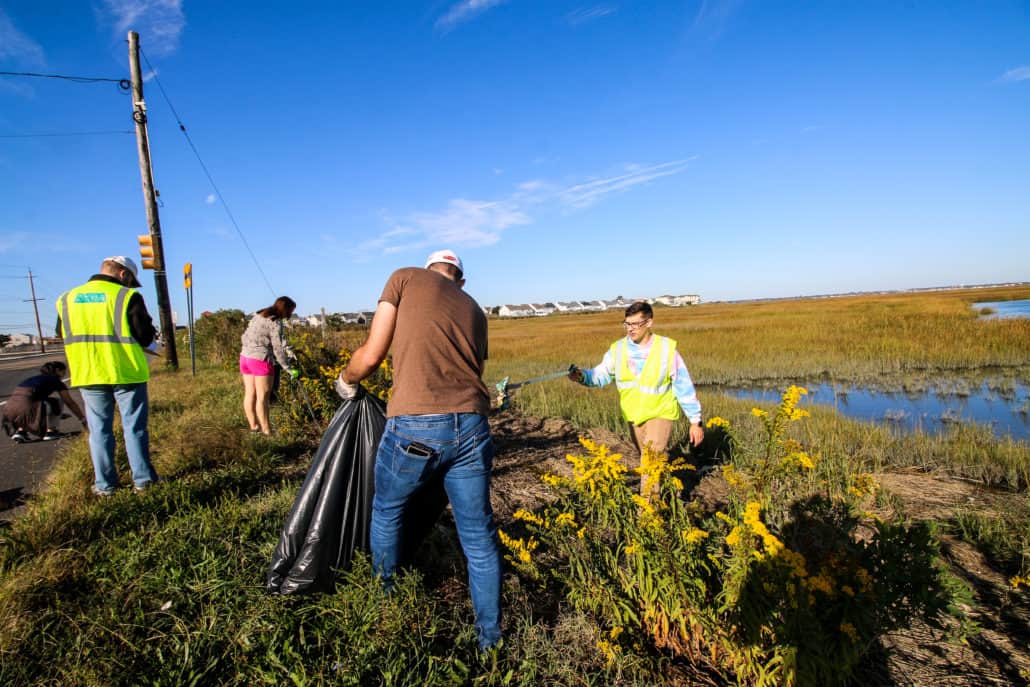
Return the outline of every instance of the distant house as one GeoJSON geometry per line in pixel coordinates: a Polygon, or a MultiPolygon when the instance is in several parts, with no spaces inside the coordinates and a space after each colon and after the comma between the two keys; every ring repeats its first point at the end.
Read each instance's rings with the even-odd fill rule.
{"type": "Polygon", "coordinates": [[[584,310],[583,304],[578,301],[570,301],[566,302],[555,302],[555,308],[560,312],[579,312],[584,310]]]}
{"type": "Polygon", "coordinates": [[[676,296],[670,295],[664,295],[656,298],[655,302],[668,306],[677,307],[688,305],[695,305],[700,303],[701,299],[699,295],[680,295],[676,296]]]}
{"type": "Polygon", "coordinates": [[[540,316],[545,316],[554,312],[556,308],[554,303],[549,302],[545,303],[538,303],[530,304],[533,309],[535,315],[540,316]]]}
{"type": "Polygon", "coordinates": [[[323,321],[322,315],[318,314],[319,315],[311,315],[304,319],[307,325],[314,327],[318,327],[322,325],[323,321]]]}
{"type": "Polygon", "coordinates": [[[592,300],[588,301],[580,301],[581,309],[583,311],[601,311],[605,309],[603,301],[597,300],[592,300]]]}
{"type": "Polygon", "coordinates": [[[520,304],[516,305],[503,305],[498,308],[498,315],[502,317],[526,317],[535,315],[535,312],[532,306],[528,304],[520,304]]]}
{"type": "Polygon", "coordinates": [[[621,297],[611,300],[601,300],[600,302],[605,310],[610,309],[615,309],[624,308],[630,305],[621,297]]]}

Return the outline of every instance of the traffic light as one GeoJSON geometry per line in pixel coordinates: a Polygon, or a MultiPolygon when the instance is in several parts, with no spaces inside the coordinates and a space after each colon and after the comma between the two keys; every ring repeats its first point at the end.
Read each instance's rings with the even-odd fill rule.
{"type": "Polygon", "coordinates": [[[145,269],[156,269],[156,262],[153,244],[153,237],[149,234],[144,235],[138,235],[139,249],[141,257],[141,266],[145,269]]]}

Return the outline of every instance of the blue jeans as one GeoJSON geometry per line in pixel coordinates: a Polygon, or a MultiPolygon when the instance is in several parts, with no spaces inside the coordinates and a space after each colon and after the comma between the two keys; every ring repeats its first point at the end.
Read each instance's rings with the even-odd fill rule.
{"type": "Polygon", "coordinates": [[[441,474],[452,509],[459,537],[467,562],[468,577],[480,649],[487,649],[501,639],[500,619],[501,562],[490,497],[490,485],[494,448],[486,417],[475,413],[447,414],[392,417],[388,419],[378,450],[375,467],[375,489],[370,536],[373,566],[388,585],[398,565],[403,539],[402,527],[407,501],[420,486],[441,474]]]}
{"type": "Polygon", "coordinates": [[[122,417],[123,433],[130,467],[134,484],[141,488],[159,480],[150,460],[148,421],[148,395],[146,382],[137,384],[101,385],[79,387],[85,406],[85,412],[90,432],[89,443],[95,474],[95,490],[109,492],[118,486],[118,477],[114,462],[115,438],[113,432],[114,408],[116,402],[122,417]]]}

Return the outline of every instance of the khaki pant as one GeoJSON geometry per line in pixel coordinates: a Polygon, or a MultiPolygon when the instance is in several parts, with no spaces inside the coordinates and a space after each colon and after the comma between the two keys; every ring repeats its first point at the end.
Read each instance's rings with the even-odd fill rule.
{"type": "MultiPolygon", "coordinates": [[[[661,418],[654,418],[639,425],[630,424],[631,432],[635,445],[642,460],[644,447],[649,445],[652,451],[659,453],[667,453],[669,443],[675,421],[661,418]]],[[[657,485],[654,490],[646,482],[646,477],[641,475],[640,490],[641,495],[650,498],[654,495],[657,485]]]]}

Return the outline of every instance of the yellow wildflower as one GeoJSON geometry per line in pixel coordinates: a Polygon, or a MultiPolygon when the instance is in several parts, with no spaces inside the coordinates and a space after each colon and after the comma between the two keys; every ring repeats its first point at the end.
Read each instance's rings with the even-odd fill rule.
{"type": "Polygon", "coordinates": [[[848,585],[841,585],[841,591],[845,594],[850,597],[854,597],[855,593],[852,587],[848,585]]]}
{"type": "Polygon", "coordinates": [[[616,655],[620,648],[618,645],[614,645],[606,640],[599,640],[597,643],[597,647],[601,653],[606,659],[609,665],[613,664],[616,659],[616,655]]]}
{"type": "Polygon", "coordinates": [[[727,430],[730,428],[730,423],[725,419],[718,416],[709,419],[706,423],[706,429],[721,428],[727,430]]]}
{"type": "Polygon", "coordinates": [[[609,633],[609,639],[613,640],[617,639],[622,633],[625,629],[621,626],[618,626],[611,629],[609,633]]]}
{"type": "Polygon", "coordinates": [[[842,622],[840,625],[841,632],[848,636],[852,642],[858,642],[859,638],[858,634],[854,626],[850,623],[846,622],[842,622]]]}
{"type": "Polygon", "coordinates": [[[709,537],[709,533],[693,526],[691,529],[683,532],[683,538],[688,545],[693,545],[709,537]]]}
{"type": "Polygon", "coordinates": [[[762,418],[767,417],[768,413],[764,410],[756,407],[751,409],[751,413],[753,416],[762,418]]]}
{"type": "Polygon", "coordinates": [[[723,478],[730,486],[735,487],[745,484],[747,478],[745,474],[739,471],[732,465],[725,465],[722,469],[723,478]]]}
{"type": "Polygon", "coordinates": [[[514,519],[528,522],[543,527],[545,523],[542,517],[524,509],[519,509],[513,515],[514,519]]]}
{"type": "Polygon", "coordinates": [[[555,517],[554,524],[556,526],[562,526],[575,527],[576,525],[574,513],[569,512],[562,512],[555,517]]]}
{"type": "Polygon", "coordinates": [[[627,555],[632,555],[636,553],[639,549],[639,545],[635,542],[628,545],[624,548],[624,553],[627,555]]]}
{"type": "Polygon", "coordinates": [[[552,487],[558,487],[565,483],[565,479],[560,476],[553,474],[548,473],[542,475],[541,478],[542,481],[552,487]]]}

